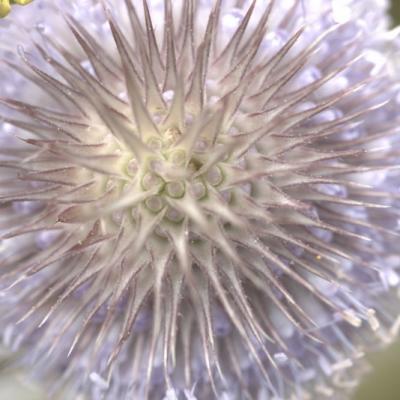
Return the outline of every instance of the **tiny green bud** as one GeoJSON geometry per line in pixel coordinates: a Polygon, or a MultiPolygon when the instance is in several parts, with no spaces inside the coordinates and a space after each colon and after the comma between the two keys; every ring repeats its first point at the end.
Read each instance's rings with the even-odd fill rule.
{"type": "Polygon", "coordinates": [[[32,0],[0,0],[0,18],[2,18],[8,15],[11,10],[11,5],[13,4],[22,5],[26,5],[32,2],[32,0]]]}
{"type": "Polygon", "coordinates": [[[10,12],[11,8],[9,1],[10,0],[0,0],[0,18],[2,18],[6,16],[10,12]]]}

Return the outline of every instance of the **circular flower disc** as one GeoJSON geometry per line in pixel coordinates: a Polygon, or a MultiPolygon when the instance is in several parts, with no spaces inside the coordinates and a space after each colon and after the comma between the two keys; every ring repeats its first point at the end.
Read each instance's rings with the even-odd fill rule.
{"type": "Polygon", "coordinates": [[[4,344],[18,353],[15,364],[32,365],[35,377],[53,380],[52,391],[90,399],[208,400],[344,398],[365,368],[361,359],[365,350],[389,342],[398,331],[400,181],[399,176],[399,77],[394,63],[399,54],[396,33],[388,31],[385,2],[358,0],[339,1],[159,0],[37,0],[0,21],[0,247],[1,324],[4,344]]]}

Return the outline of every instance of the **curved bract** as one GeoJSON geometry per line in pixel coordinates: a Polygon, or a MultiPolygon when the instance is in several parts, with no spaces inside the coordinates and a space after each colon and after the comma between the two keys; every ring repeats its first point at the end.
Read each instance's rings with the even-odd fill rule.
{"type": "Polygon", "coordinates": [[[354,387],[363,369],[363,351],[390,342],[398,328],[399,241],[399,77],[390,58],[398,51],[395,33],[388,31],[384,1],[252,1],[90,0],[63,1],[37,0],[28,8],[19,10],[0,26],[1,77],[0,82],[0,230],[2,251],[0,255],[1,321],[6,346],[24,350],[19,360],[23,365],[34,363],[36,375],[56,377],[54,390],[63,388],[91,399],[249,399],[305,399],[309,396],[342,398],[354,387]]]}

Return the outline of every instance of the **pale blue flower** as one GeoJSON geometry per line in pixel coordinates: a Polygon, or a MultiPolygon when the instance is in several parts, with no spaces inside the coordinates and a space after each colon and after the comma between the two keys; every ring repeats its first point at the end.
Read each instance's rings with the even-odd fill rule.
{"type": "Polygon", "coordinates": [[[364,369],[363,353],[391,342],[398,330],[400,180],[398,32],[389,30],[386,1],[344,0],[339,1],[157,0],[36,0],[28,6],[16,9],[0,23],[0,149],[1,317],[3,344],[19,354],[17,364],[31,367],[36,379],[52,379],[51,392],[96,399],[209,400],[344,398],[354,388],[364,369]]]}

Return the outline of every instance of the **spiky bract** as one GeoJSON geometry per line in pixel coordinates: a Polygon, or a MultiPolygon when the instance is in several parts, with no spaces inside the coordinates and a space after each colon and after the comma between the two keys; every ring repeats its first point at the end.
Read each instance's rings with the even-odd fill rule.
{"type": "Polygon", "coordinates": [[[390,339],[396,315],[392,287],[398,287],[396,242],[399,212],[396,169],[399,159],[396,78],[382,49],[393,42],[386,32],[382,7],[371,17],[365,2],[351,1],[351,16],[345,6],[331,10],[331,2],[321,1],[318,9],[304,1],[214,1],[122,1],[106,2],[91,0],[60,3],[58,8],[50,1],[36,1],[30,10],[2,28],[1,36],[13,37],[1,66],[8,83],[1,88],[2,129],[1,170],[2,235],[1,280],[4,302],[10,305],[2,317],[6,345],[16,348],[25,345],[31,349],[23,360],[36,360],[38,373],[58,373],[57,383],[96,399],[172,399],[181,392],[189,399],[289,399],[305,399],[309,391],[323,397],[353,386],[364,347],[390,339]],[[25,18],[42,9],[44,18],[35,26],[25,18]],[[17,57],[10,55],[20,36],[23,41],[17,57]]]}

